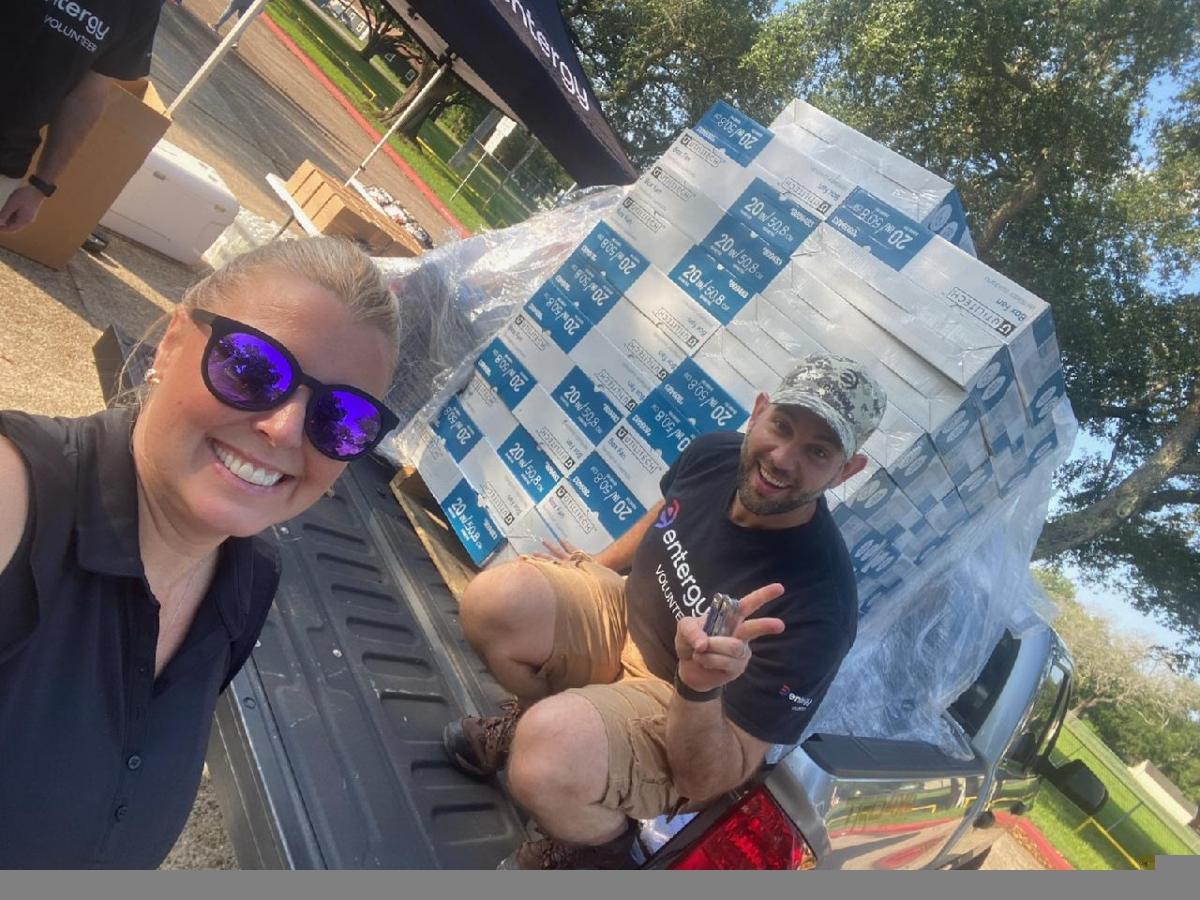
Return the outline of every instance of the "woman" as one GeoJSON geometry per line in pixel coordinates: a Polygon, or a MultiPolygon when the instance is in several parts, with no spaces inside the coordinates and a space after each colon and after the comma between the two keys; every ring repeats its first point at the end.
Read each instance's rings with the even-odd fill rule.
{"type": "Polygon", "coordinates": [[[194,286],[175,310],[158,348],[143,403],[72,421],[0,412],[0,868],[157,867],[184,826],[198,785],[215,701],[254,646],[276,588],[279,567],[271,543],[254,535],[307,509],[335,482],[349,460],[370,451],[397,422],[377,399],[389,386],[399,342],[397,306],[371,261],[347,242],[324,238],[276,243],[244,255],[194,286]]]}

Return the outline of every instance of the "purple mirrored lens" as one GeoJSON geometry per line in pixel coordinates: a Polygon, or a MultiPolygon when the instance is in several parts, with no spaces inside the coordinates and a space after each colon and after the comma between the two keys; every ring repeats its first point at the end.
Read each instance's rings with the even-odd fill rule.
{"type": "Polygon", "coordinates": [[[211,348],[206,361],[207,375],[214,390],[221,399],[233,406],[245,408],[264,408],[276,403],[292,389],[295,374],[287,358],[278,348],[256,336],[234,332],[221,338],[211,348]]]}
{"type": "Polygon", "coordinates": [[[334,390],[323,394],[309,407],[308,422],[308,434],[314,445],[322,452],[336,458],[346,458],[360,454],[373,443],[379,435],[381,424],[381,417],[377,406],[369,400],[350,392],[334,390]]]}

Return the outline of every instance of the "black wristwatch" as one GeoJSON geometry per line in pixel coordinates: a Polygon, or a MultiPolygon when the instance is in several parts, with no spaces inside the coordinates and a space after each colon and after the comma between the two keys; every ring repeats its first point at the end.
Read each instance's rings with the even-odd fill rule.
{"type": "Polygon", "coordinates": [[[30,175],[28,180],[30,185],[33,187],[47,198],[51,197],[57,189],[57,185],[48,182],[35,175],[30,175]]]}
{"type": "Polygon", "coordinates": [[[684,699],[692,702],[704,702],[718,699],[723,694],[723,687],[718,687],[708,691],[697,691],[683,682],[676,669],[674,677],[674,687],[676,692],[684,699]]]}

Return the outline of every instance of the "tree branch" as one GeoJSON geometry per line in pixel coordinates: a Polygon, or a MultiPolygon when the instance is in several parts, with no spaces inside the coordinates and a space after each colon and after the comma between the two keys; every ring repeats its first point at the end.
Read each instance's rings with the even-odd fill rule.
{"type": "Polygon", "coordinates": [[[1050,172],[1053,164],[1053,154],[1049,148],[1043,148],[1041,159],[1034,165],[1027,178],[1018,186],[987,221],[974,241],[978,254],[985,258],[990,256],[990,251],[1004,228],[1014,219],[1043,195],[1046,179],[1050,172]]]}
{"type": "Polygon", "coordinates": [[[1081,510],[1067,514],[1047,524],[1034,552],[1034,560],[1049,558],[1088,543],[1136,513],[1145,510],[1163,482],[1177,474],[1178,469],[1192,457],[1200,431],[1200,380],[1193,387],[1189,403],[1181,412],[1177,423],[1165,437],[1160,447],[1139,467],[1122,481],[1106,496],[1081,510]]]}
{"type": "Polygon", "coordinates": [[[1165,507],[1184,504],[1200,504],[1200,490],[1169,489],[1154,492],[1147,500],[1143,510],[1148,512],[1156,511],[1165,507]]]}

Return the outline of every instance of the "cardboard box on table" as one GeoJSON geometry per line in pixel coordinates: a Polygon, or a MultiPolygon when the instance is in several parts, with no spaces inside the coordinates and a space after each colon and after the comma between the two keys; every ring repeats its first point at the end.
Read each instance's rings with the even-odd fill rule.
{"type": "MultiPolygon", "coordinates": [[[[163,102],[150,82],[144,79],[133,82],[114,82],[104,112],[57,180],[58,191],[44,202],[34,223],[18,232],[0,234],[0,245],[52,268],[62,269],[88,237],[170,126],[163,102]]],[[[30,171],[36,171],[36,156],[30,171]]]]}
{"type": "Polygon", "coordinates": [[[286,183],[288,192],[322,234],[343,236],[363,243],[372,255],[412,257],[423,253],[423,247],[402,227],[374,208],[354,191],[307,159],[299,166],[286,183]]]}

